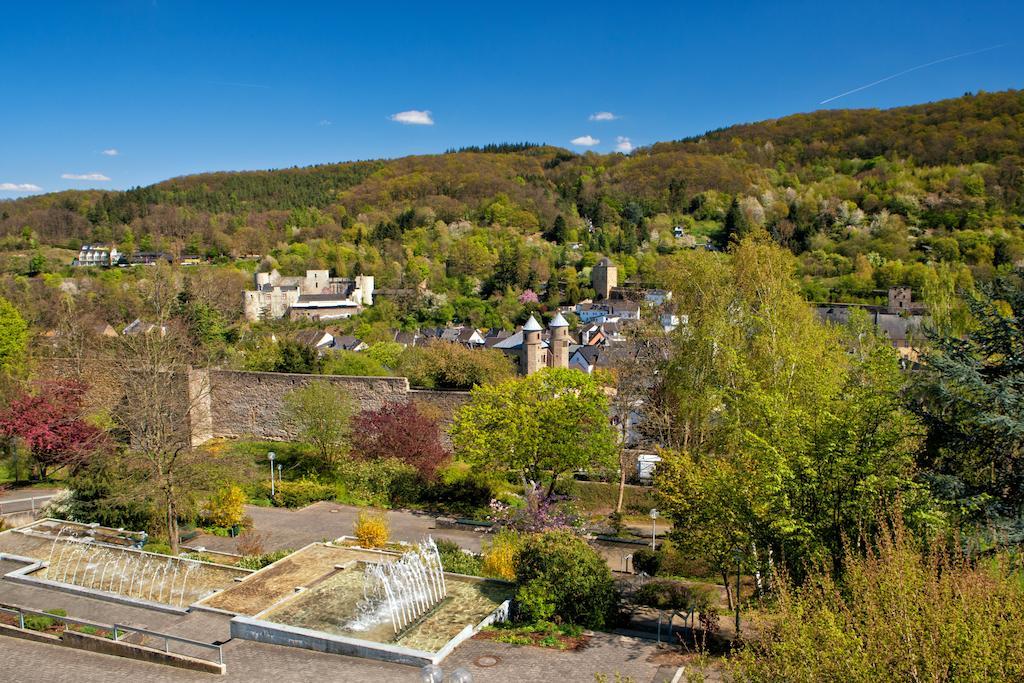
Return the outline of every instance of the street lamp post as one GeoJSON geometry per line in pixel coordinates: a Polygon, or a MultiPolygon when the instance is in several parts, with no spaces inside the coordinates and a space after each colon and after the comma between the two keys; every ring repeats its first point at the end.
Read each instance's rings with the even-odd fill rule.
{"type": "Polygon", "coordinates": [[[280,462],[278,462],[277,467],[277,477],[278,483],[284,482],[283,481],[282,470],[283,466],[280,462]]]}
{"type": "Polygon", "coordinates": [[[656,550],[656,521],[659,515],[659,511],[656,509],[650,509],[649,515],[652,520],[652,550],[656,550]]]}
{"type": "Polygon", "coordinates": [[[274,497],[276,492],[275,489],[274,462],[275,458],[275,454],[272,450],[268,454],[268,459],[270,464],[271,486],[271,496],[274,497]]]}

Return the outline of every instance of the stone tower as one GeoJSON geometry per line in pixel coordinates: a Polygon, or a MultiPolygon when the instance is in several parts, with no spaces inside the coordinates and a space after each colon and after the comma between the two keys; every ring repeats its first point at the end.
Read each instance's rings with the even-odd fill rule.
{"type": "Polygon", "coordinates": [[[891,287],[888,291],[888,312],[893,313],[899,313],[910,309],[912,300],[912,288],[905,286],[899,287],[891,287]]]}
{"type": "Polygon", "coordinates": [[[568,323],[559,312],[552,321],[549,326],[550,333],[549,354],[550,367],[557,368],[568,368],[569,356],[569,346],[568,323]]]}
{"type": "Polygon", "coordinates": [[[605,300],[609,298],[613,289],[617,287],[617,268],[608,257],[604,257],[592,268],[591,279],[598,300],[605,300]]]}
{"type": "Polygon", "coordinates": [[[532,315],[522,329],[523,339],[521,350],[521,355],[520,369],[523,375],[529,375],[539,370],[542,366],[540,348],[540,340],[542,329],[536,319],[532,315]]]}

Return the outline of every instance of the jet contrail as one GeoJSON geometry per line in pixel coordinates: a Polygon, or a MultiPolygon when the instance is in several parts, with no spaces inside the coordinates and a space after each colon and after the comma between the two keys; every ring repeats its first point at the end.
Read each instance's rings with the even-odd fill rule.
{"type": "Polygon", "coordinates": [[[915,66],[875,81],[821,101],[818,105],[823,105],[835,100],[866,89],[915,71],[945,62],[990,51],[1006,46],[1004,43],[977,50],[954,55],[943,58],[923,64],[915,66]]]}

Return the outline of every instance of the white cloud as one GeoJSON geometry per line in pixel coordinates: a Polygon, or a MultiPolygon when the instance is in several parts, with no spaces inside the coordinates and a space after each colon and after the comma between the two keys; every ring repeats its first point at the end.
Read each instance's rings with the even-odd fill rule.
{"type": "Polygon", "coordinates": [[[434,121],[430,110],[409,110],[396,113],[390,116],[390,120],[407,125],[433,125],[434,121]]]}
{"type": "Polygon", "coordinates": [[[597,112],[589,116],[589,120],[594,121],[613,121],[619,118],[619,117],[611,112],[603,111],[601,112],[597,112]]]}
{"type": "Polygon", "coordinates": [[[118,156],[120,153],[118,149],[114,148],[108,148],[110,149],[105,149],[100,153],[106,156],[118,156]]]}
{"type": "Polygon", "coordinates": [[[589,147],[598,145],[601,141],[590,135],[583,135],[575,138],[571,140],[571,144],[578,146],[582,146],[589,147]]]}
{"type": "Polygon", "coordinates": [[[92,173],[79,174],[67,173],[62,174],[61,178],[71,180],[108,181],[112,179],[98,172],[94,172],[92,173]]]}
{"type": "Polygon", "coordinates": [[[332,121],[325,119],[323,119],[319,121],[318,126],[323,127],[329,126],[332,125],[332,121]]]}
{"type": "Polygon", "coordinates": [[[0,191],[32,192],[37,192],[42,191],[42,188],[34,184],[28,183],[16,183],[4,182],[0,184],[0,191]]]}
{"type": "Polygon", "coordinates": [[[617,143],[615,149],[620,152],[628,154],[635,148],[631,141],[630,138],[622,136],[616,136],[617,143]]]}

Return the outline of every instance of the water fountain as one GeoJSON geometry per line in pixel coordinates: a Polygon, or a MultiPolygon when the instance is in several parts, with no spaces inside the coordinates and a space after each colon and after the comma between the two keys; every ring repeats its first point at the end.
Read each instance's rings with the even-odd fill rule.
{"type": "Polygon", "coordinates": [[[191,594],[189,590],[190,577],[194,578],[202,563],[198,561],[143,553],[130,549],[95,544],[91,539],[66,539],[55,539],[49,554],[50,559],[42,575],[49,580],[180,607],[199,596],[191,594]]]}
{"type": "Polygon", "coordinates": [[[447,591],[443,568],[436,544],[429,538],[393,562],[367,564],[364,571],[363,584],[364,599],[357,605],[357,616],[345,624],[345,628],[354,631],[364,631],[389,618],[395,635],[403,630],[445,598],[447,591]]]}

